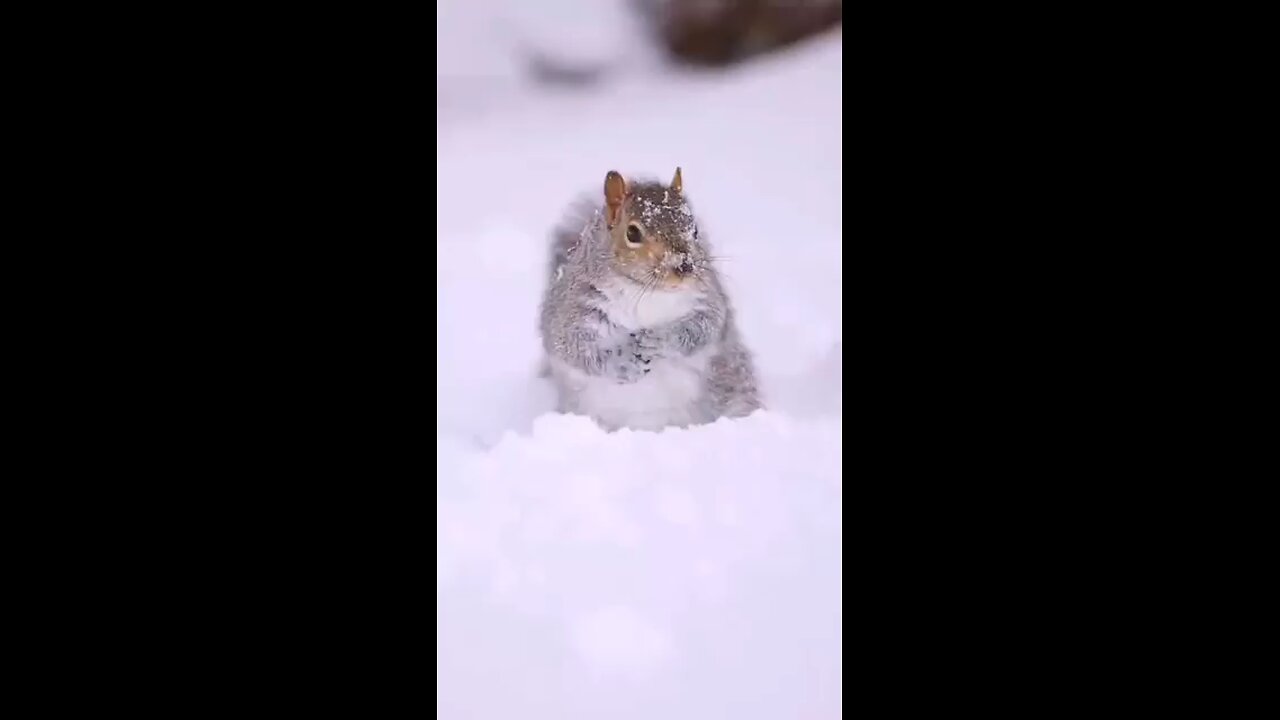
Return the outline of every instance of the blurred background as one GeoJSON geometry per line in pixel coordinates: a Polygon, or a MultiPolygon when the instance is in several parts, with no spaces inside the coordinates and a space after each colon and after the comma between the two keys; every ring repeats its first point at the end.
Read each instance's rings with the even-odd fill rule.
{"type": "Polygon", "coordinates": [[[439,78],[446,79],[437,102],[453,102],[456,94],[465,96],[468,82],[489,81],[491,90],[500,81],[587,86],[624,73],[651,70],[655,64],[696,68],[722,68],[783,48],[841,25],[841,0],[547,0],[538,3],[521,0],[444,0],[437,3],[437,65],[439,78]]]}

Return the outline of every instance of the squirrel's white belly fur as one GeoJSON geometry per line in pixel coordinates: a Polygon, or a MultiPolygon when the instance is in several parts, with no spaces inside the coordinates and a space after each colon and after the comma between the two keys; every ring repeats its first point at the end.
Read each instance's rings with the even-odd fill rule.
{"type": "Polygon", "coordinates": [[[558,360],[552,360],[552,368],[575,397],[575,407],[567,409],[594,417],[610,428],[626,427],[656,430],[669,425],[683,426],[708,420],[704,406],[702,375],[705,371],[709,351],[702,351],[686,358],[655,360],[649,373],[634,383],[621,383],[611,378],[589,375],[558,360]]]}
{"type": "MultiPolygon", "coordinates": [[[[714,345],[687,356],[654,360],[645,376],[632,383],[621,383],[613,378],[589,375],[560,361],[553,361],[553,368],[576,396],[575,411],[594,417],[607,426],[657,430],[668,425],[683,426],[708,420],[704,391],[704,377],[709,359],[716,349],[714,345]]],[[[615,279],[597,286],[605,299],[599,306],[614,324],[627,331],[651,328],[680,319],[694,310],[704,295],[696,290],[650,290],[641,294],[641,287],[633,282],[615,279]]]]}

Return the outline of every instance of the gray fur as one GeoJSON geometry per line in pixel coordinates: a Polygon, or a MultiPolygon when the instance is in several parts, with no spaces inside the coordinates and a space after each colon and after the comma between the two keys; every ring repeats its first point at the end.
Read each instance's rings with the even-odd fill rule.
{"type": "MultiPolygon", "coordinates": [[[[663,364],[704,351],[708,359],[699,375],[697,399],[673,415],[679,419],[661,423],[680,425],[713,421],[720,416],[738,417],[762,407],[751,357],[735,326],[732,309],[712,262],[705,234],[697,226],[686,198],[660,183],[629,183],[626,217],[643,224],[646,233],[661,236],[667,251],[660,264],[665,268],[682,267],[704,296],[686,315],[654,327],[627,328],[609,314],[603,288],[618,281],[640,293],[655,276],[650,268],[620,262],[614,255],[614,243],[606,226],[603,200],[584,199],[574,204],[565,221],[552,234],[548,283],[541,307],[541,334],[546,355],[594,378],[610,378],[615,384],[633,384],[663,364]]],[[[556,386],[560,411],[579,412],[578,391],[554,363],[543,364],[556,386]]],[[[594,418],[609,427],[632,426],[632,422],[607,422],[598,416],[594,418]]]]}

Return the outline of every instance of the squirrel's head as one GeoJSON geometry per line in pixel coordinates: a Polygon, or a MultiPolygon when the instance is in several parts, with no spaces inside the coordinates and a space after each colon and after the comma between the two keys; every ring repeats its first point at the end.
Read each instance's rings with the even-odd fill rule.
{"type": "Polygon", "coordinates": [[[615,270],[634,281],[656,287],[676,288],[697,281],[707,269],[708,258],[705,246],[700,242],[698,228],[691,208],[683,194],[681,171],[678,167],[669,186],[658,182],[628,182],[616,171],[608,171],[604,183],[605,217],[615,270]]]}

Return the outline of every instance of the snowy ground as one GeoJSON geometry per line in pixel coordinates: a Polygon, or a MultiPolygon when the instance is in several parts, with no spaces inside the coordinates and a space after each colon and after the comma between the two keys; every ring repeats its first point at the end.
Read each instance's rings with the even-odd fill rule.
{"type": "Polygon", "coordinates": [[[447,718],[833,718],[841,714],[842,555],[841,78],[841,36],[839,32],[727,74],[628,73],[591,92],[533,90],[509,76],[478,83],[440,81],[437,135],[438,717],[447,718]],[[582,192],[598,193],[607,169],[668,178],[679,164],[703,234],[713,242],[745,339],[755,353],[769,411],[684,431],[604,433],[586,419],[553,414],[551,388],[535,376],[540,351],[536,317],[546,261],[545,235],[569,201],[582,192]]]}

